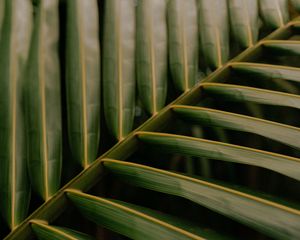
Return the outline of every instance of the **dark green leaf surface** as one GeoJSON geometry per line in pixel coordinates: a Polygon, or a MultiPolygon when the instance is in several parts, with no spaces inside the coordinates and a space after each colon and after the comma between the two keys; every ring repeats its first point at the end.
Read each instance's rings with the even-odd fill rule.
{"type": "Polygon", "coordinates": [[[99,21],[97,0],[82,1],[80,0],[67,0],[67,29],[66,44],[67,48],[66,57],[66,77],[67,99],[68,125],[68,129],[69,141],[73,158],[85,169],[90,163],[96,159],[98,150],[100,132],[100,61],[99,38],[99,21]]]}
{"type": "Polygon", "coordinates": [[[189,90],[196,82],[198,74],[199,50],[199,37],[197,13],[197,0],[170,0],[168,3],[168,25],[169,57],[172,79],[177,89],[183,92],[189,90]]]}
{"type": "Polygon", "coordinates": [[[300,68],[283,66],[271,65],[271,64],[249,63],[232,63],[231,66],[237,72],[247,76],[248,77],[252,76],[257,78],[276,79],[290,80],[291,81],[300,82],[300,68]]]}
{"type": "MultiPolygon", "coordinates": [[[[239,163],[252,165],[261,167],[275,171],[295,179],[300,180],[300,159],[265,151],[219,142],[198,138],[188,137],[179,135],[160,133],[142,132],[138,132],[137,135],[140,140],[145,143],[155,147],[159,151],[183,154],[188,156],[199,157],[203,157],[207,158],[239,163]]],[[[203,161],[200,158],[199,161],[203,161]]]]}
{"type": "Polygon", "coordinates": [[[259,30],[259,15],[258,0],[229,0],[228,2],[230,17],[230,23],[234,38],[238,42],[241,47],[245,48],[253,46],[257,42],[258,38],[259,30]]]}
{"type": "Polygon", "coordinates": [[[89,240],[94,239],[86,234],[75,231],[74,230],[62,227],[53,226],[49,225],[48,224],[41,221],[32,221],[31,224],[33,230],[39,240],[54,240],[52,239],[59,240],[89,240]]]}
{"type": "Polygon", "coordinates": [[[300,54],[300,41],[284,40],[271,40],[267,41],[264,41],[263,46],[270,52],[272,52],[272,55],[276,55],[280,56],[285,55],[285,56],[290,55],[294,55],[299,56],[300,54]]]}
{"type": "Polygon", "coordinates": [[[288,1],[289,0],[259,0],[260,11],[262,16],[265,23],[272,28],[278,28],[284,26],[285,23],[289,20],[288,1]]]}
{"type": "Polygon", "coordinates": [[[287,125],[261,119],[233,113],[211,109],[199,107],[185,106],[178,106],[173,107],[174,112],[178,114],[181,117],[185,119],[205,126],[220,127],[233,130],[252,133],[274,140],[295,148],[300,148],[300,129],[298,128],[287,125]]]}
{"type": "Polygon", "coordinates": [[[139,94],[139,96],[147,112],[153,115],[157,113],[165,104],[167,93],[167,72],[168,66],[167,49],[167,23],[166,19],[167,9],[167,5],[166,0],[139,0],[137,6],[137,50],[136,58],[137,68],[137,79],[139,94]]]}
{"type": "Polygon", "coordinates": [[[136,18],[135,13],[136,9],[136,0],[110,0],[105,2],[104,32],[103,53],[103,68],[104,108],[106,123],[112,134],[116,139],[121,140],[131,131],[133,125],[135,100],[135,46],[136,30],[135,26],[136,18]]]}
{"type": "Polygon", "coordinates": [[[25,88],[26,88],[27,112],[27,131],[29,151],[28,167],[31,181],[33,188],[44,200],[48,200],[59,188],[62,162],[61,110],[60,81],[60,74],[58,54],[58,35],[59,31],[58,20],[58,0],[41,0],[38,4],[36,12],[30,51],[27,80],[25,88]]]}
{"type": "Polygon", "coordinates": [[[239,191],[216,184],[175,173],[137,164],[114,160],[104,160],[104,166],[123,180],[125,180],[137,186],[157,191],[182,197],[190,200],[236,220],[262,232],[279,239],[297,239],[300,235],[300,211],[274,202],[239,191]]]}
{"type": "Polygon", "coordinates": [[[86,194],[75,190],[67,190],[67,194],[70,199],[84,216],[90,220],[111,230],[133,239],[158,239],[162,237],[165,239],[203,239],[203,238],[190,232],[176,226],[179,223],[172,225],[173,221],[167,220],[168,218],[164,217],[161,219],[160,214],[155,214],[155,212],[149,214],[150,210],[146,212],[142,212],[135,208],[131,205],[125,204],[119,201],[118,202],[111,200],[86,194]]]}
{"type": "Polygon", "coordinates": [[[227,9],[227,1],[221,0],[199,0],[199,10],[198,14],[199,20],[200,41],[202,50],[207,63],[210,68],[215,69],[221,67],[224,63],[228,61],[229,57],[229,19],[227,9]]]}
{"type": "Polygon", "coordinates": [[[28,56],[32,26],[32,10],[31,1],[27,0],[6,0],[5,5],[2,34],[0,44],[0,127],[0,211],[2,216],[10,228],[13,229],[26,217],[29,200],[30,190],[29,188],[26,163],[26,155],[24,118],[23,114],[24,110],[22,93],[23,89],[26,63],[28,56]]]}
{"type": "Polygon", "coordinates": [[[1,39],[2,32],[1,29],[2,29],[2,25],[4,17],[5,4],[5,0],[0,0],[0,41],[1,39]]]}
{"type": "Polygon", "coordinates": [[[205,83],[201,85],[201,86],[204,91],[211,96],[220,97],[225,100],[244,102],[248,102],[248,101],[257,103],[261,104],[265,104],[277,106],[282,106],[300,109],[300,96],[298,95],[290,94],[281,92],[249,87],[242,86],[230,84],[214,83],[205,83]]]}

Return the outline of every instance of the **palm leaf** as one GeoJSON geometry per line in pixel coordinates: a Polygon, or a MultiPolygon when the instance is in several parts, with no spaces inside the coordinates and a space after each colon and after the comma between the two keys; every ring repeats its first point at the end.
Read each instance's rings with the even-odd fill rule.
{"type": "Polygon", "coordinates": [[[285,56],[290,55],[294,55],[299,56],[300,52],[300,41],[282,40],[271,40],[267,41],[264,41],[262,46],[274,55],[280,56],[284,55],[285,56]]]}
{"type": "Polygon", "coordinates": [[[168,4],[168,23],[169,57],[172,79],[177,89],[183,92],[189,90],[196,82],[198,74],[199,50],[199,42],[198,38],[199,36],[197,16],[197,0],[170,0],[168,4]]]}
{"type": "MultiPolygon", "coordinates": [[[[300,159],[251,148],[244,147],[236,145],[219,142],[198,138],[188,137],[179,135],[159,133],[143,132],[138,132],[137,135],[141,141],[155,148],[159,151],[184,154],[184,155],[196,157],[203,157],[207,158],[247,164],[261,167],[275,171],[295,179],[300,180],[300,159]]],[[[200,158],[199,161],[203,161],[200,158]]]]}
{"type": "Polygon", "coordinates": [[[132,130],[134,116],[135,94],[135,0],[113,0],[105,2],[104,32],[103,53],[103,77],[104,99],[104,109],[106,122],[113,136],[119,140],[121,140],[132,130]]]}
{"type": "Polygon", "coordinates": [[[300,233],[300,211],[271,201],[229,188],[213,183],[168,171],[153,168],[137,164],[114,160],[104,160],[104,166],[114,174],[136,186],[185,198],[204,206],[229,217],[276,238],[297,238],[300,233]]]}
{"type": "Polygon", "coordinates": [[[277,106],[282,106],[300,109],[300,96],[276,91],[267,90],[256,88],[242,86],[230,84],[214,83],[202,83],[202,88],[206,93],[212,96],[218,97],[222,97],[223,100],[237,101],[242,102],[248,102],[248,101],[257,103],[261,104],[265,104],[277,106]]]}
{"type": "Polygon", "coordinates": [[[22,94],[24,82],[25,67],[28,55],[32,25],[31,4],[30,0],[6,0],[5,5],[2,34],[0,45],[0,105],[1,107],[0,116],[0,202],[1,214],[11,229],[14,229],[25,217],[27,213],[30,191],[27,177],[24,118],[23,113],[22,94]]]}
{"type": "Polygon", "coordinates": [[[174,112],[184,119],[206,126],[220,127],[228,129],[246,132],[258,134],[259,135],[282,143],[295,148],[300,148],[300,142],[298,141],[300,134],[300,128],[293,127],[288,125],[278,123],[261,119],[227,112],[211,109],[199,107],[185,106],[178,106],[173,107],[174,112]]]}
{"type": "Polygon", "coordinates": [[[289,0],[260,0],[259,3],[260,11],[263,19],[266,24],[267,25],[272,28],[276,28],[284,26],[285,23],[289,20],[288,1],[289,0]]]}
{"type": "Polygon", "coordinates": [[[238,73],[239,73],[248,77],[255,77],[255,80],[266,79],[279,79],[288,80],[296,82],[300,82],[300,69],[295,67],[280,66],[268,64],[252,63],[248,63],[244,62],[246,63],[231,63],[231,68],[238,73]]]}
{"type": "Polygon", "coordinates": [[[180,221],[176,223],[176,221],[171,218],[154,212],[149,209],[145,209],[118,201],[93,196],[74,190],[68,190],[67,195],[83,215],[92,221],[105,227],[111,230],[133,239],[157,239],[162,236],[166,239],[204,239],[192,232],[199,232],[199,230],[193,226],[187,226],[187,224],[180,224],[180,221]],[[195,229],[191,232],[187,231],[195,229]],[[183,229],[187,227],[188,230],[183,229]]]}
{"type": "Polygon", "coordinates": [[[31,182],[34,190],[45,200],[52,196],[59,188],[62,161],[61,157],[62,153],[61,118],[60,83],[60,74],[58,54],[58,0],[43,0],[38,3],[36,17],[33,32],[29,59],[28,74],[26,87],[27,103],[27,130],[29,150],[29,158],[28,163],[31,182]]]}
{"type": "Polygon", "coordinates": [[[137,7],[137,41],[136,39],[137,49],[136,59],[137,65],[137,80],[139,93],[139,97],[148,113],[155,114],[165,105],[167,90],[167,69],[168,65],[167,50],[167,36],[166,7],[167,5],[165,0],[139,0],[137,7]]]}
{"type": "Polygon", "coordinates": [[[33,230],[39,240],[50,240],[54,239],[61,240],[89,240],[94,239],[86,234],[66,228],[48,225],[48,224],[41,221],[32,221],[31,224],[33,230]]]}
{"type": "Polygon", "coordinates": [[[258,4],[258,0],[229,0],[228,3],[229,7],[230,19],[231,28],[235,39],[241,47],[245,48],[253,46],[257,42],[259,33],[259,19],[258,12],[259,14],[258,4]]]}
{"type": "Polygon", "coordinates": [[[66,77],[67,99],[68,125],[68,129],[69,141],[73,158],[85,168],[96,159],[97,155],[99,142],[100,114],[100,63],[98,17],[98,8],[96,0],[85,1],[75,0],[67,0],[67,28],[66,77]]]}
{"type": "Polygon", "coordinates": [[[200,36],[201,40],[200,43],[204,56],[209,67],[213,69],[220,67],[226,62],[228,61],[229,55],[229,22],[227,8],[227,1],[221,0],[199,0],[199,14],[198,12],[199,19],[199,28],[201,32],[200,36]]]}

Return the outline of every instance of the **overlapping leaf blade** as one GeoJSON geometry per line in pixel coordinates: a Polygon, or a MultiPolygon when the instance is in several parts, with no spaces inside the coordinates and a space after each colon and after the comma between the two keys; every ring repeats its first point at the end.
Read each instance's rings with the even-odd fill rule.
{"type": "Polygon", "coordinates": [[[241,47],[246,48],[252,46],[257,42],[259,33],[259,15],[258,0],[230,0],[228,2],[230,17],[230,23],[234,38],[238,42],[241,47]]]}
{"type": "Polygon", "coordinates": [[[238,131],[254,133],[270,139],[274,140],[295,148],[300,148],[300,143],[299,139],[300,133],[300,128],[298,128],[287,125],[252,117],[211,109],[199,107],[183,106],[178,105],[173,108],[174,112],[184,119],[206,126],[220,127],[224,128],[238,131]]]}
{"type": "Polygon", "coordinates": [[[2,33],[0,45],[0,86],[0,104],[1,108],[0,115],[0,200],[1,215],[12,230],[26,217],[29,200],[30,190],[28,180],[26,162],[25,130],[24,123],[23,89],[26,63],[28,56],[32,26],[32,8],[30,0],[5,0],[5,6],[2,33]]]}
{"type": "Polygon", "coordinates": [[[59,189],[62,160],[62,136],[61,132],[62,128],[61,119],[60,72],[58,54],[58,34],[59,30],[58,21],[58,0],[41,0],[38,4],[32,38],[29,58],[28,71],[26,86],[26,95],[27,109],[26,107],[27,123],[28,148],[29,154],[28,166],[32,187],[45,201],[49,198],[59,189]]]}
{"type": "Polygon", "coordinates": [[[169,57],[172,79],[177,89],[183,92],[189,90],[196,82],[198,76],[199,50],[199,37],[197,13],[197,0],[170,0],[168,4],[168,25],[169,57]]]}
{"type": "Polygon", "coordinates": [[[201,38],[200,43],[207,64],[210,68],[215,69],[221,67],[224,63],[228,61],[229,55],[229,19],[227,9],[227,1],[221,0],[200,0],[198,4],[199,4],[199,11],[198,15],[199,19],[199,28],[201,32],[200,37],[201,38]]]}
{"type": "Polygon", "coordinates": [[[192,232],[201,232],[196,226],[189,226],[185,223],[177,222],[170,217],[165,216],[162,214],[157,214],[156,212],[129,204],[118,201],[97,197],[76,191],[72,190],[68,190],[67,195],[83,215],[92,221],[105,227],[111,230],[119,233],[133,239],[157,239],[163,236],[166,239],[204,239],[192,232]],[[190,233],[187,229],[192,230],[190,233]]]}
{"type": "Polygon", "coordinates": [[[90,163],[96,159],[99,145],[100,129],[100,64],[98,8],[96,0],[85,1],[75,0],[67,0],[67,10],[66,63],[66,79],[67,99],[68,129],[69,141],[73,158],[83,167],[87,167],[90,163]]]}
{"type": "Polygon", "coordinates": [[[151,114],[156,114],[165,104],[167,93],[167,72],[168,66],[167,49],[168,51],[167,42],[167,24],[166,20],[167,8],[167,2],[164,0],[139,0],[137,6],[137,43],[136,41],[137,49],[136,59],[137,67],[137,79],[139,94],[139,96],[147,112],[151,114]]]}
{"type": "Polygon", "coordinates": [[[300,211],[274,202],[239,191],[216,184],[182,175],[137,164],[114,160],[104,160],[104,166],[112,172],[120,177],[123,181],[127,181],[133,185],[157,191],[182,197],[190,200],[227,216],[276,238],[284,239],[285,238],[292,238],[296,239],[300,234],[300,211]]]}
{"type": "Polygon", "coordinates": [[[31,225],[34,232],[37,236],[39,240],[50,240],[54,239],[61,240],[89,240],[94,239],[86,234],[66,228],[62,227],[54,226],[49,225],[40,221],[32,221],[31,225]]]}
{"type": "Polygon", "coordinates": [[[278,154],[240,146],[198,138],[186,137],[187,136],[160,133],[138,132],[137,135],[141,141],[153,147],[159,151],[183,154],[184,155],[196,157],[203,157],[213,159],[235,162],[257,166],[272,170],[280,173],[295,179],[300,180],[300,172],[299,168],[300,164],[300,159],[278,154]]]}
{"type": "Polygon", "coordinates": [[[103,53],[103,70],[104,108],[106,123],[112,134],[116,139],[121,140],[131,131],[133,125],[135,100],[135,41],[136,33],[135,20],[136,0],[111,0],[105,2],[104,32],[103,53]]]}
{"type": "Polygon", "coordinates": [[[280,56],[284,55],[285,56],[290,55],[294,55],[299,56],[300,54],[300,41],[296,41],[276,40],[268,40],[270,41],[265,41],[263,44],[264,48],[265,48],[274,55],[280,56]]]}
{"type": "Polygon", "coordinates": [[[261,14],[265,23],[272,28],[278,28],[284,26],[285,23],[288,22],[289,18],[288,4],[288,0],[259,0],[259,5],[261,14]]]}

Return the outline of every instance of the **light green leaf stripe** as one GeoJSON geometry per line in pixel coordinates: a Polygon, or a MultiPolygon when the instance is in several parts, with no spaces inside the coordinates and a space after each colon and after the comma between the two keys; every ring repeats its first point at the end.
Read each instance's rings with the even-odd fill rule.
{"type": "Polygon", "coordinates": [[[27,129],[29,152],[28,168],[33,189],[46,201],[60,188],[60,178],[62,162],[61,110],[60,81],[60,73],[58,53],[58,35],[59,31],[58,20],[58,0],[40,0],[37,5],[29,58],[27,81],[25,86],[27,107],[27,129]]]}
{"type": "Polygon", "coordinates": [[[33,230],[33,231],[38,238],[40,240],[54,240],[52,239],[61,240],[89,240],[94,239],[86,234],[66,228],[62,227],[53,226],[49,225],[45,222],[37,220],[32,220],[31,222],[31,226],[33,230]]]}
{"type": "Polygon", "coordinates": [[[206,126],[219,127],[227,129],[245,132],[253,133],[282,143],[295,148],[300,149],[300,128],[298,128],[283,124],[261,119],[238,114],[206,108],[201,107],[183,106],[177,105],[173,106],[173,111],[181,117],[189,121],[206,126]]]}
{"type": "Polygon", "coordinates": [[[204,83],[200,85],[204,92],[212,96],[220,97],[224,100],[236,101],[243,102],[248,102],[248,101],[257,103],[261,104],[265,104],[277,106],[282,106],[300,109],[300,96],[298,95],[290,94],[277,91],[274,91],[256,88],[230,84],[214,83],[204,83]]]}
{"type": "Polygon", "coordinates": [[[169,37],[168,35],[169,47],[169,57],[172,79],[177,89],[182,92],[187,91],[195,85],[198,75],[199,49],[199,35],[197,13],[197,0],[170,0],[168,3],[168,29],[169,37]]]}
{"type": "Polygon", "coordinates": [[[137,46],[136,62],[137,66],[137,79],[139,96],[147,112],[154,115],[161,109],[164,107],[167,94],[167,78],[168,60],[167,49],[168,51],[167,42],[167,23],[166,19],[167,9],[167,5],[166,0],[139,0],[137,6],[137,38],[136,42],[137,46]]]}
{"type": "MultiPolygon", "coordinates": [[[[190,232],[171,224],[164,218],[154,214],[144,213],[133,207],[134,205],[123,204],[122,202],[116,201],[94,196],[70,189],[71,190],[67,190],[67,195],[83,215],[90,220],[111,230],[133,239],[158,239],[163,236],[166,239],[203,239],[203,238],[190,232]]],[[[150,213],[150,210],[146,211],[150,213]]]]}
{"type": "Polygon", "coordinates": [[[134,117],[135,107],[135,61],[136,15],[135,13],[136,9],[136,0],[111,0],[105,2],[103,57],[103,66],[104,110],[106,123],[112,135],[118,140],[122,140],[132,129],[134,117]]]}
{"type": "Polygon", "coordinates": [[[279,79],[288,80],[296,82],[300,82],[300,68],[284,66],[273,65],[269,64],[251,63],[240,63],[234,62],[236,63],[231,63],[230,66],[233,70],[239,73],[248,77],[258,77],[264,79],[279,79]]]}
{"type": "Polygon", "coordinates": [[[29,203],[30,188],[28,182],[26,159],[25,130],[24,122],[25,122],[23,114],[24,110],[22,93],[24,84],[25,69],[27,62],[32,26],[32,10],[31,1],[27,0],[6,0],[5,4],[2,33],[0,44],[0,105],[1,107],[0,114],[0,203],[1,215],[11,229],[14,229],[26,216],[29,203]]]}
{"type": "Polygon", "coordinates": [[[67,0],[67,40],[66,44],[67,48],[66,53],[66,81],[67,99],[68,129],[69,143],[71,148],[72,156],[84,169],[96,159],[99,145],[100,131],[100,61],[99,38],[99,26],[98,6],[96,0],[83,1],[79,0],[67,0]]]}
{"type": "Polygon", "coordinates": [[[275,29],[284,26],[289,20],[288,0],[259,0],[259,5],[261,14],[263,19],[266,24],[267,25],[275,29]]]}
{"type": "MultiPolygon", "coordinates": [[[[144,143],[153,147],[159,151],[182,154],[184,155],[196,157],[203,157],[213,159],[239,163],[257,166],[272,170],[295,179],[300,180],[300,159],[265,151],[221,142],[213,141],[200,138],[196,138],[179,135],[171,134],[148,132],[137,132],[138,138],[144,143]]],[[[203,161],[200,158],[199,161],[203,161]]]]}
{"type": "Polygon", "coordinates": [[[114,160],[104,160],[104,166],[114,174],[118,175],[123,181],[127,181],[133,185],[160,192],[179,196],[190,200],[206,207],[212,210],[227,216],[250,227],[258,230],[278,239],[297,239],[300,235],[300,211],[262,198],[216,184],[175,173],[137,164],[114,160]]]}
{"type": "Polygon", "coordinates": [[[257,42],[258,38],[259,30],[259,17],[258,0],[229,0],[228,2],[230,17],[230,23],[234,38],[238,42],[241,47],[245,48],[253,46],[257,42]]]}
{"type": "Polygon", "coordinates": [[[200,42],[201,48],[207,63],[210,68],[215,69],[221,67],[224,63],[228,61],[229,57],[229,19],[227,9],[227,1],[221,0],[202,0],[198,1],[199,5],[199,10],[198,14],[199,20],[200,42]]]}

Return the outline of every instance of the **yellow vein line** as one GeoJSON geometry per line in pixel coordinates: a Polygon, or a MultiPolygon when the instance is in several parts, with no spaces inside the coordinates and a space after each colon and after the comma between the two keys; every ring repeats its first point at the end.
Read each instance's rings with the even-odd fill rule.
{"type": "MultiPolygon", "coordinates": [[[[189,89],[188,79],[189,77],[187,57],[186,43],[185,28],[184,18],[185,13],[185,9],[183,9],[183,12],[180,8],[179,11],[180,13],[181,11],[181,30],[182,28],[181,34],[183,45],[183,54],[184,72],[184,82],[185,86],[184,87],[184,91],[188,91],[189,89]]],[[[185,4],[185,3],[186,2],[182,3],[185,4]]]]}
{"type": "MultiPolygon", "coordinates": [[[[153,20],[152,13],[153,9],[150,10],[148,14],[149,34],[150,52],[151,71],[151,75],[152,91],[152,110],[153,110],[152,114],[154,115],[157,113],[156,102],[157,95],[156,92],[156,74],[155,57],[155,53],[153,41],[153,20]]],[[[150,7],[152,7],[151,5],[150,7]]]]}
{"type": "Polygon", "coordinates": [[[118,138],[119,141],[123,139],[123,102],[122,83],[122,47],[121,43],[120,22],[120,18],[121,10],[120,3],[119,1],[117,5],[116,24],[116,32],[117,38],[118,60],[118,94],[119,96],[118,101],[119,107],[118,126],[119,135],[118,138]]]}
{"type": "Polygon", "coordinates": [[[253,38],[251,28],[251,23],[249,15],[249,10],[247,6],[247,2],[246,1],[248,0],[243,0],[243,5],[244,13],[246,18],[247,24],[245,25],[247,25],[248,41],[249,46],[248,47],[254,46],[253,45],[253,38]]]}
{"type": "Polygon", "coordinates": [[[40,7],[39,32],[39,39],[40,37],[39,46],[39,64],[39,82],[40,80],[39,88],[41,96],[41,103],[42,125],[42,137],[43,153],[44,177],[43,181],[45,190],[45,193],[44,200],[47,201],[49,197],[48,184],[48,155],[47,140],[46,121],[46,117],[45,90],[45,85],[44,64],[44,58],[43,53],[44,49],[40,47],[44,42],[43,33],[43,27],[42,25],[44,20],[43,9],[44,7],[42,2],[40,6],[40,7]]]}
{"type": "Polygon", "coordinates": [[[281,26],[285,25],[284,24],[282,13],[281,13],[279,4],[278,0],[275,1],[275,6],[278,13],[280,25],[281,26]]]}
{"type": "Polygon", "coordinates": [[[82,15],[84,11],[80,11],[82,6],[77,4],[81,1],[77,1],[76,4],[78,18],[79,32],[79,40],[80,38],[79,48],[81,63],[81,74],[82,94],[82,111],[83,131],[83,168],[87,168],[89,164],[88,161],[87,144],[87,120],[86,99],[86,71],[84,59],[85,57],[85,53],[83,44],[84,44],[83,36],[82,30],[83,32],[83,27],[82,20],[83,22],[82,15]]]}

